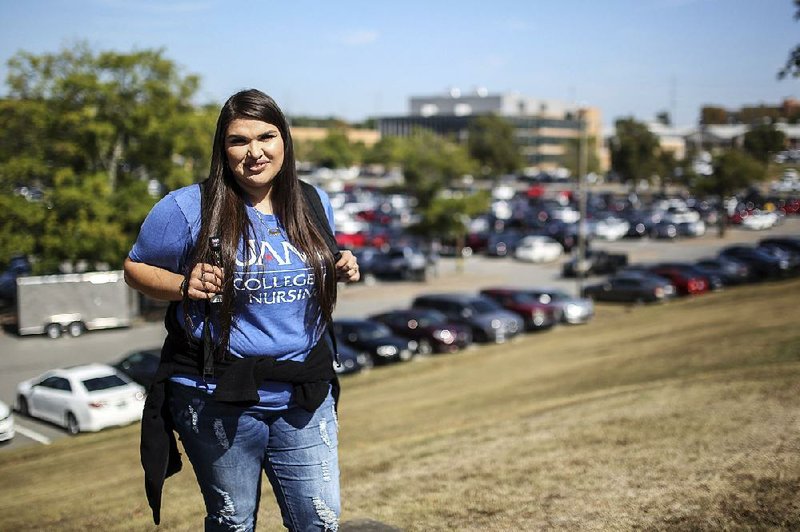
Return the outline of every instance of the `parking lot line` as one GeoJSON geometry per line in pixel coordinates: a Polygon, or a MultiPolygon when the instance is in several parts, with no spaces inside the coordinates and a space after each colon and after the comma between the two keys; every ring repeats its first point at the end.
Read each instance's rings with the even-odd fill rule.
{"type": "Polygon", "coordinates": [[[17,423],[15,428],[16,432],[45,445],[49,445],[52,441],[50,439],[30,429],[21,426],[17,423]]]}

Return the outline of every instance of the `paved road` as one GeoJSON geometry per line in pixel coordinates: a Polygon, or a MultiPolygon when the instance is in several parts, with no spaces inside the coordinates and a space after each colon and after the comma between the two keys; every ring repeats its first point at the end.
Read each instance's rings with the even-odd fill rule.
{"type": "MultiPolygon", "coordinates": [[[[577,289],[576,281],[562,279],[559,274],[561,262],[543,265],[526,264],[509,259],[493,259],[477,256],[465,260],[460,266],[454,259],[444,259],[439,266],[437,276],[425,283],[391,282],[369,285],[361,284],[343,287],[336,313],[337,317],[360,317],[379,311],[408,306],[416,294],[435,291],[472,291],[492,285],[523,286],[558,286],[575,293],[577,289]]],[[[129,329],[92,332],[78,338],[63,337],[55,341],[42,337],[22,337],[8,333],[0,335],[0,400],[13,405],[16,384],[52,368],[90,362],[112,362],[128,351],[159,346],[165,336],[161,322],[141,322],[129,329]]],[[[712,234],[699,238],[674,241],[622,241],[593,244],[598,248],[628,253],[630,262],[651,262],[664,259],[691,260],[714,255],[722,246],[737,242],[753,242],[767,235],[788,234],[800,236],[800,219],[794,218],[767,232],[751,232],[731,228],[723,241],[712,234]]],[[[56,427],[16,415],[19,434],[12,442],[0,446],[0,451],[33,444],[39,436],[47,440],[65,437],[64,431],[56,427]]]]}

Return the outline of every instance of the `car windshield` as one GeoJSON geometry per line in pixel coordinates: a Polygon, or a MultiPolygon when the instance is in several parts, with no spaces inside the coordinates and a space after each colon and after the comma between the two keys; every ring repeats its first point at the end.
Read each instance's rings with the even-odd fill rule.
{"type": "Polygon", "coordinates": [[[128,383],[117,375],[111,374],[82,381],[83,386],[90,392],[104,390],[117,387],[126,386],[128,383]]]}
{"type": "Polygon", "coordinates": [[[532,304],[540,302],[540,297],[535,294],[522,292],[511,294],[511,298],[515,304],[532,304]]]}
{"type": "Polygon", "coordinates": [[[391,335],[390,329],[384,325],[377,322],[373,324],[361,324],[355,325],[352,329],[361,339],[375,339],[391,335]]]}
{"type": "Polygon", "coordinates": [[[492,312],[497,310],[499,308],[494,303],[490,301],[480,300],[475,300],[469,305],[473,312],[479,314],[492,312]]]}
{"type": "Polygon", "coordinates": [[[426,311],[419,313],[416,318],[417,321],[420,326],[425,327],[439,325],[446,323],[447,319],[444,314],[438,311],[432,310],[426,310],[426,311]]]}

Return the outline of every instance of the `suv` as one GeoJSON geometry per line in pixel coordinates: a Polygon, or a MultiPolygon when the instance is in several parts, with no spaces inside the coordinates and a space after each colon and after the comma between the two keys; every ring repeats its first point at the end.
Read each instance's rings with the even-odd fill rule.
{"type": "Polygon", "coordinates": [[[498,304],[487,297],[460,293],[432,294],[419,296],[414,299],[412,306],[416,308],[427,308],[440,311],[451,321],[469,326],[475,342],[492,342],[499,343],[507,341],[521,332],[524,327],[523,321],[518,315],[504,309],[498,304]]]}

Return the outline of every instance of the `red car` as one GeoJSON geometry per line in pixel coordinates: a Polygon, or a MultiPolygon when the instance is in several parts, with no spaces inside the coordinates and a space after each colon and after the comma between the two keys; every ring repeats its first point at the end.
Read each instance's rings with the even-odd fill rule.
{"type": "Polygon", "coordinates": [[[523,318],[526,330],[533,331],[549,329],[560,322],[562,310],[554,303],[543,303],[533,295],[522,289],[506,288],[487,288],[480,291],[481,295],[488,297],[499,303],[502,307],[519,315],[523,318]]]}
{"type": "Polygon", "coordinates": [[[681,268],[669,266],[655,266],[648,269],[653,273],[669,280],[674,285],[678,295],[694,295],[706,292],[710,289],[708,281],[703,276],[694,274],[681,268]]]}

